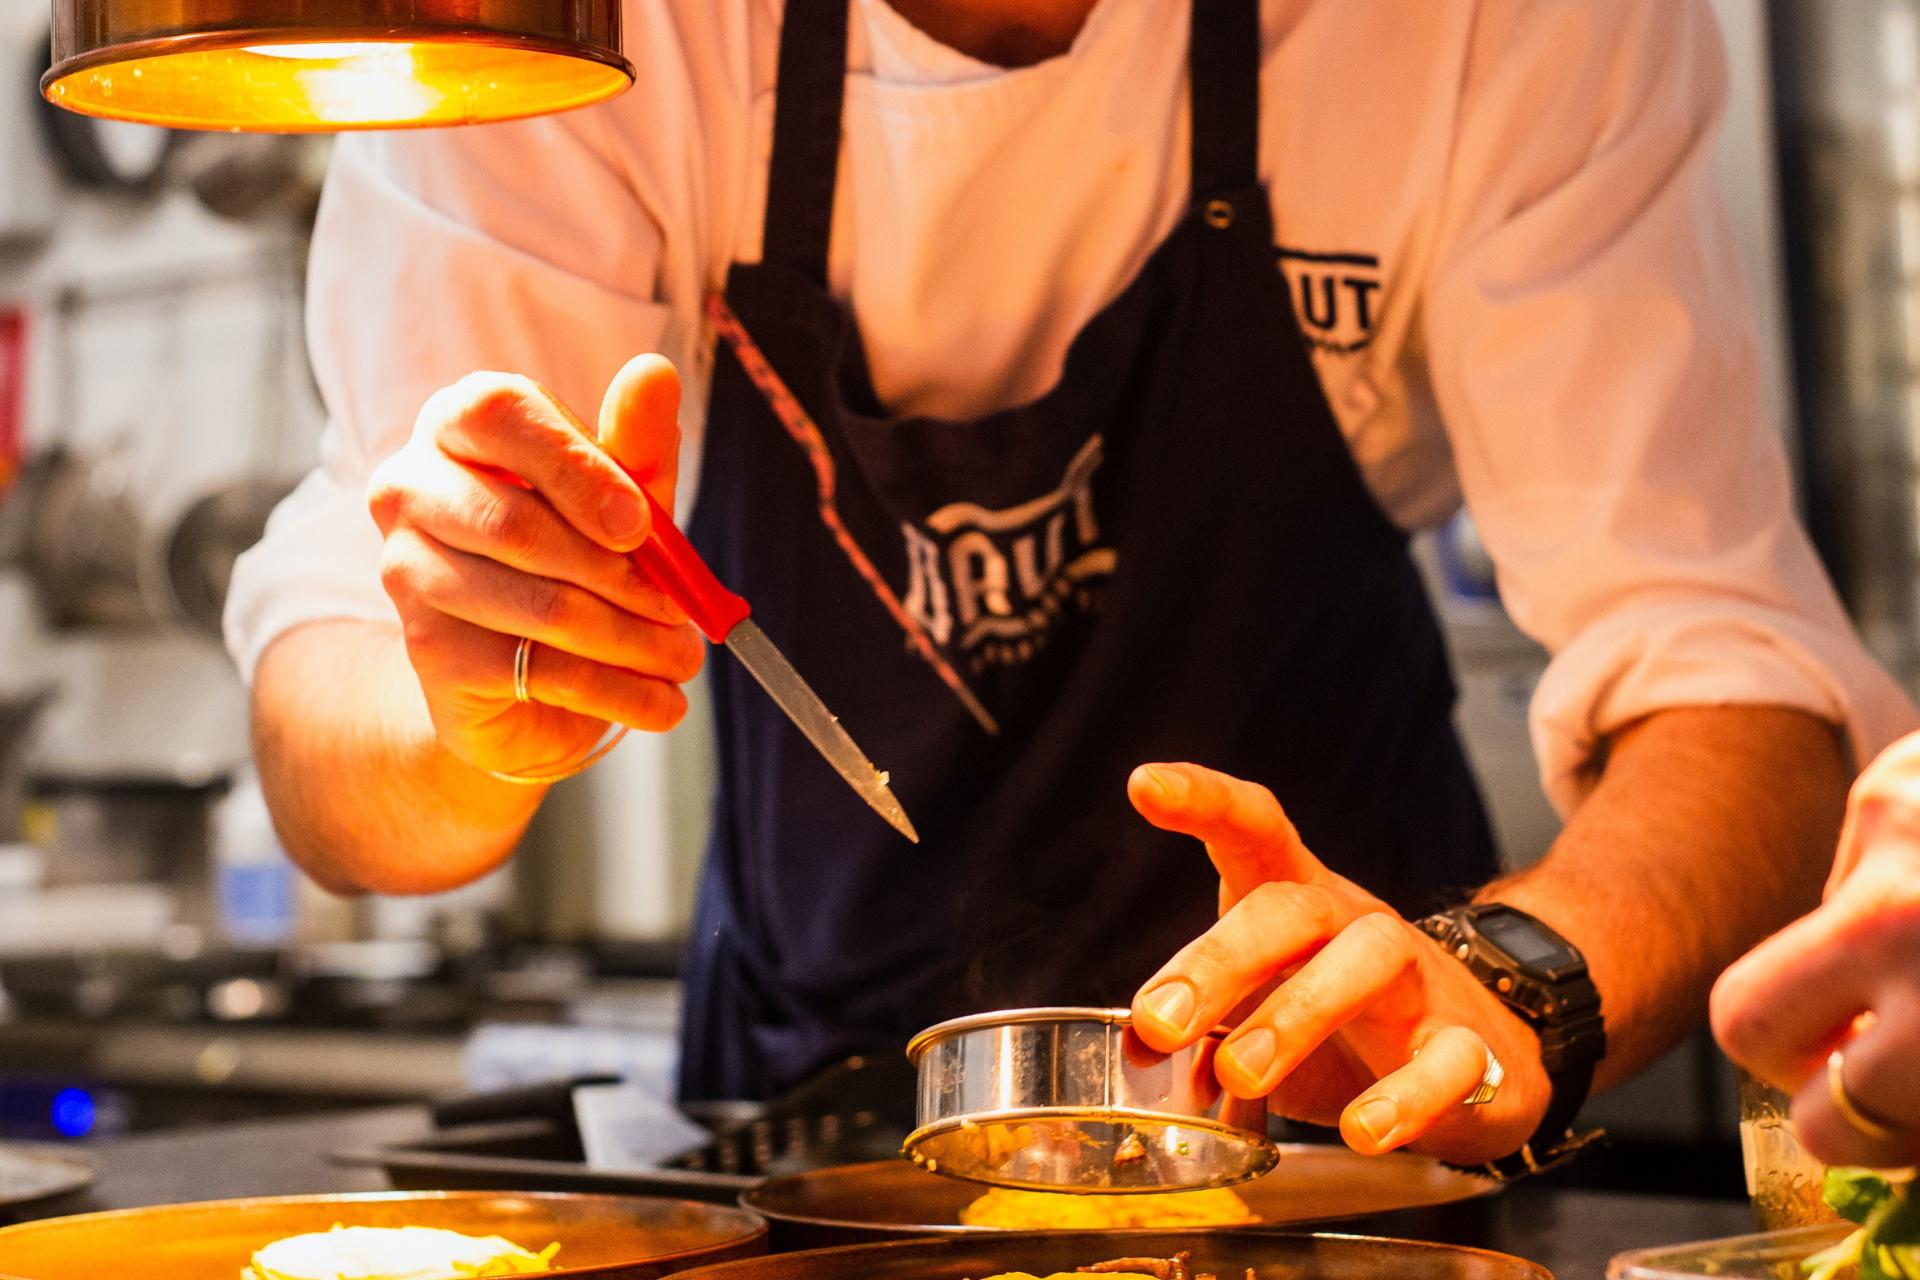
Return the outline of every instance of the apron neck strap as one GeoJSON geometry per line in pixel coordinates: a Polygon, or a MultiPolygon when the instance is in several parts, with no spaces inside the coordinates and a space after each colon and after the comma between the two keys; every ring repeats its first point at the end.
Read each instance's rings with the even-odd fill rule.
{"type": "MultiPolygon", "coordinates": [[[[824,287],[840,147],[850,7],[847,0],[786,0],[776,82],[776,106],[762,251],[764,260],[799,271],[824,287]]],[[[1190,51],[1192,146],[1191,193],[1196,200],[1212,192],[1248,187],[1258,180],[1260,0],[1192,0],[1190,51]]]]}
{"type": "Polygon", "coordinates": [[[1191,198],[1198,202],[1213,193],[1255,185],[1258,173],[1259,75],[1262,43],[1259,0],[1192,0],[1189,62],[1191,109],[1191,198]]]}
{"type": "Polygon", "coordinates": [[[776,83],[776,108],[763,238],[763,260],[799,270],[824,287],[841,136],[842,109],[847,62],[849,0],[786,0],[776,83]]]}

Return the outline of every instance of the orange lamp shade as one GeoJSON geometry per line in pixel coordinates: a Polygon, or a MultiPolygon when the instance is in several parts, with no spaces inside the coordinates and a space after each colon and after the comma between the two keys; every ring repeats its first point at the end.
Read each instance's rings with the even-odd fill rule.
{"type": "Polygon", "coordinates": [[[620,0],[53,0],[53,65],[40,83],[47,100],[76,112],[175,128],[273,132],[331,132],[353,129],[439,126],[507,120],[584,106],[614,96],[632,84],[635,72],[621,52],[620,0]]]}

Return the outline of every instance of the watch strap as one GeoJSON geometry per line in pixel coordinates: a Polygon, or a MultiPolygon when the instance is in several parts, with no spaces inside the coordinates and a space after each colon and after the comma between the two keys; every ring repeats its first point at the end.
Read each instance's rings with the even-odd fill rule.
{"type": "Polygon", "coordinates": [[[1502,1183],[1553,1170],[1570,1161],[1579,1151],[1607,1137],[1606,1130],[1595,1128],[1577,1132],[1569,1128],[1556,1143],[1546,1143],[1536,1137],[1523,1144],[1519,1150],[1501,1159],[1476,1165],[1450,1166],[1469,1172],[1482,1175],[1502,1183]]]}
{"type": "MultiPolygon", "coordinates": [[[[1542,1065],[1551,1086],[1551,1099],[1538,1127],[1523,1145],[1509,1156],[1471,1168],[1503,1181],[1553,1169],[1602,1135],[1598,1130],[1577,1135],[1571,1127],[1590,1092],[1594,1073],[1605,1052],[1606,1038],[1598,991],[1584,970],[1551,985],[1514,983],[1510,974],[1495,972],[1490,962],[1476,952],[1467,922],[1475,908],[1463,907],[1419,920],[1418,926],[1460,960],[1495,995],[1534,1030],[1539,1039],[1542,1065]]],[[[1579,951],[1542,923],[1529,916],[1525,917],[1576,957],[1579,951]]]]}

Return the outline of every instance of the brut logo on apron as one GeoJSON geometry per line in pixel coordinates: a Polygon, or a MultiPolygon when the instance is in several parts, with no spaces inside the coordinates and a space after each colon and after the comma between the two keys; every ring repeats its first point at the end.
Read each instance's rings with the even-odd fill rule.
{"type": "Polygon", "coordinates": [[[953,502],[929,514],[922,527],[902,523],[910,574],[905,606],[939,645],[953,649],[972,671],[1024,662],[1045,646],[1048,635],[1069,610],[1097,611],[1102,582],[1114,572],[1117,558],[1114,548],[1104,543],[1091,482],[1103,458],[1103,438],[1096,433],[1075,455],[1055,490],[1013,507],[992,510],[970,502],[953,502]]]}

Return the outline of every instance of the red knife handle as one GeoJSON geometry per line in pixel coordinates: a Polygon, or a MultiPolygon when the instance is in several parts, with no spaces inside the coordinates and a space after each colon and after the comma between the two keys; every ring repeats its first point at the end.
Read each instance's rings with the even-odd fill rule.
{"type": "MultiPolygon", "coordinates": [[[[647,579],[676,603],[711,642],[722,644],[735,626],[750,615],[750,607],[745,599],[725,588],[673,522],[670,515],[636,479],[649,508],[652,530],[647,540],[630,554],[647,579]]],[[[533,487],[529,482],[499,466],[469,463],[470,469],[530,491],[533,487]]]]}
{"type": "Polygon", "coordinates": [[[652,530],[647,540],[630,554],[645,576],[685,611],[693,622],[712,643],[723,643],[730,632],[751,613],[747,600],[725,588],[676,526],[664,508],[643,488],[652,521],[652,530]]]}

